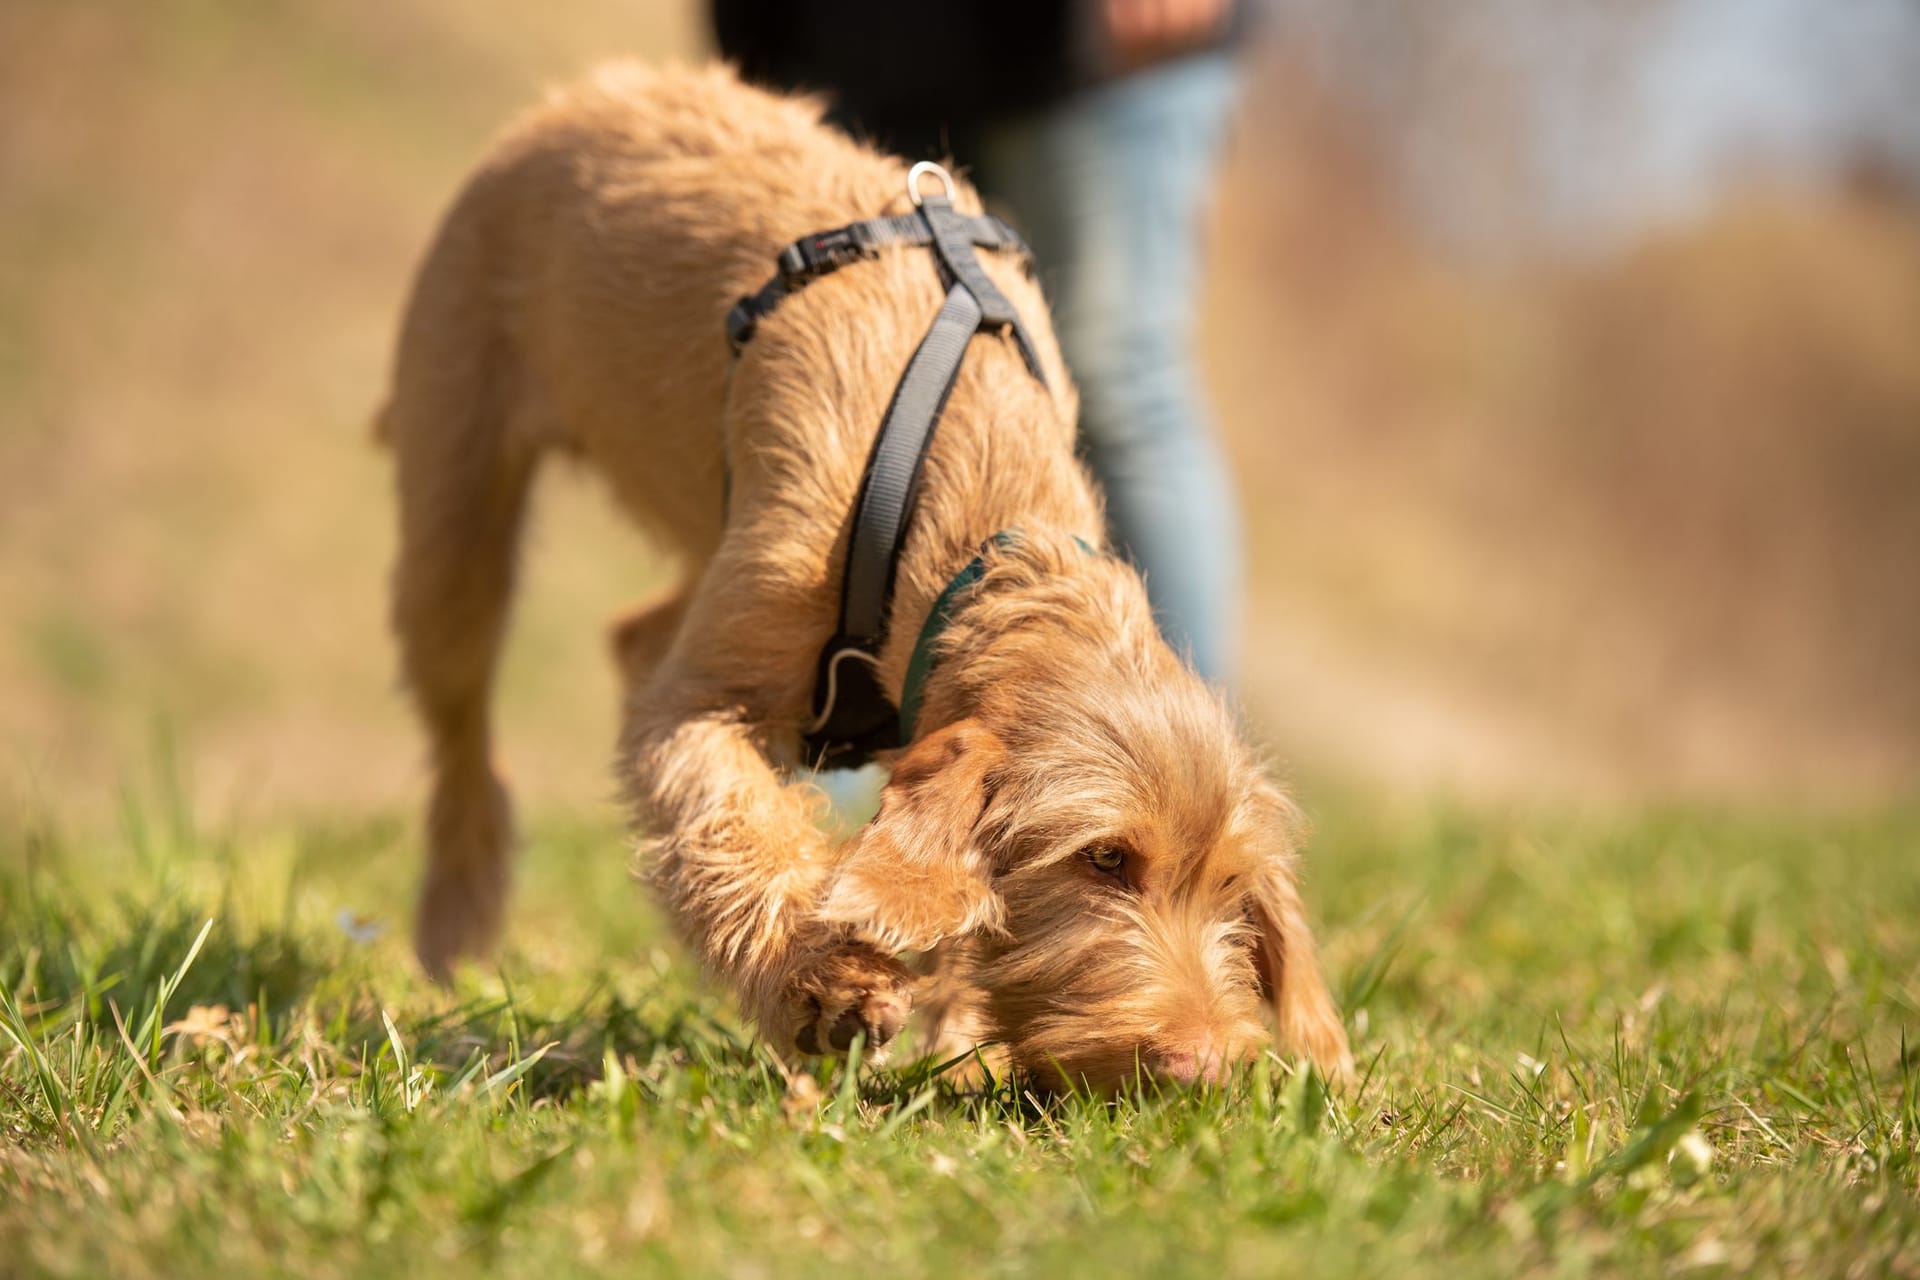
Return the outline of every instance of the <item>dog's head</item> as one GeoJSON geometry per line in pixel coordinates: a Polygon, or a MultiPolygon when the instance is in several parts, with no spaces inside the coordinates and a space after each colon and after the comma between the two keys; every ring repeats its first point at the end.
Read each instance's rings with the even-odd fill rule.
{"type": "Polygon", "coordinates": [[[1070,644],[1030,655],[1029,678],[975,702],[972,713],[917,741],[898,758],[878,815],[846,853],[829,887],[823,914],[897,950],[924,950],[965,940],[986,1011],[1017,1065],[1052,1084],[1122,1085],[1143,1075],[1179,1081],[1213,1080],[1265,1041],[1261,1004],[1271,1004],[1282,1043],[1336,1074],[1349,1066],[1346,1036],[1322,980],[1292,870],[1295,810],[1255,766],[1220,698],[1155,641],[1140,660],[1072,659],[1070,644]]]}

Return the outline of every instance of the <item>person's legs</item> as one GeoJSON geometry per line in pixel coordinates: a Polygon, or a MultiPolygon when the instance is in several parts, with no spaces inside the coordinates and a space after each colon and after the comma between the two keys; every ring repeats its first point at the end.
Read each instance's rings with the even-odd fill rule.
{"type": "Polygon", "coordinates": [[[1234,675],[1242,572],[1237,504],[1195,369],[1194,337],[1201,225],[1236,87],[1236,65],[1226,52],[1187,57],[1096,88],[1033,116],[987,132],[976,155],[981,186],[1006,202],[1035,250],[1052,301],[1057,332],[1082,396],[1081,440],[1091,468],[1104,487],[1115,541],[1142,569],[1164,633],[1209,681],[1230,682],[1234,675]]]}

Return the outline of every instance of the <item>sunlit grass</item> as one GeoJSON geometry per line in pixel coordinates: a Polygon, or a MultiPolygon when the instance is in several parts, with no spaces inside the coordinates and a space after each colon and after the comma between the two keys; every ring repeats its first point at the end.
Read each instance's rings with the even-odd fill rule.
{"type": "Polygon", "coordinates": [[[1913,814],[1840,822],[1668,815],[1601,823],[1514,821],[1459,812],[1381,814],[1359,797],[1322,798],[1312,884],[1361,1058],[1361,1080],[1338,1090],[1275,1060],[1204,1096],[1036,1099],[1015,1079],[962,1088],[933,1064],[783,1063],[699,980],[628,879],[619,833],[580,823],[535,823],[507,957],[447,995],[416,978],[399,935],[411,873],[409,830],[400,822],[208,831],[165,786],[131,791],[119,831],[79,836],[47,821],[11,823],[0,837],[0,1235],[9,1274],[376,1273],[458,1265],[482,1272],[820,1274],[879,1267],[898,1272],[1276,1274],[1640,1272],[1683,1265],[1718,1271],[1912,1274],[1920,1233],[1916,1151],[1920,871],[1913,814]]]}

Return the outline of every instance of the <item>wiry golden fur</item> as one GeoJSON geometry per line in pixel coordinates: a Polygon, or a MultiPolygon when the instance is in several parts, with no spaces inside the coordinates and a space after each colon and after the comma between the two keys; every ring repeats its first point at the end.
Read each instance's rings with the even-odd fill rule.
{"type": "Polygon", "coordinates": [[[1324,988],[1294,877],[1290,805],[1257,768],[1221,702],[1159,638],[1137,573],[1075,544],[1103,542],[1101,503],[1073,453],[1076,406],[1038,289],[1005,254],[980,256],[1035,335],[1052,391],[1030,378],[1008,335],[976,337],[939,425],[899,575],[881,683],[897,696],[914,639],[939,590],[995,531],[1016,529],[946,633],[913,744],[898,755],[876,820],[838,848],[821,832],[818,792],[794,776],[820,648],[834,629],[851,508],[878,422],[942,295],[927,251],[893,250],[825,277],[785,301],[731,369],[720,321],[734,301],[763,283],[778,248],[805,233],[907,208],[904,165],[821,126],[817,103],[747,89],[724,70],[658,71],[617,63],[553,98],[500,140],[448,216],[415,286],[382,427],[398,458],[402,535],[393,606],[408,681],[432,741],[434,782],[416,948],[435,975],[495,941],[507,885],[511,816],[491,759],[488,695],[509,601],[517,531],[535,463],[552,450],[578,455],[605,476],[617,501],[687,567],[682,587],[618,622],[613,641],[629,687],[619,770],[660,898],[686,937],[776,1044],[816,1052],[894,1037],[915,995],[901,952],[933,952],[938,973],[918,991],[935,1048],[1004,1040],[1014,1061],[1045,1079],[1211,1078],[1261,1043],[1260,999],[1272,1000],[1283,1043],[1335,1071],[1348,1064],[1342,1024],[1324,988]],[[1093,847],[1125,850],[1119,875],[1103,873],[1085,855],[1093,847]]]}

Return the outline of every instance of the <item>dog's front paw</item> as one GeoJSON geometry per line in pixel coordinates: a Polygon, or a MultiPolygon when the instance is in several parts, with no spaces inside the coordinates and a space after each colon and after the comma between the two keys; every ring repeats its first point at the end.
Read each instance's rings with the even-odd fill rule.
{"type": "Polygon", "coordinates": [[[794,1046],[805,1055],[846,1051],[857,1035],[864,1035],[868,1050],[884,1048],[903,1028],[912,1006],[912,975],[893,959],[866,944],[850,941],[834,945],[810,958],[788,990],[794,1046]]]}

